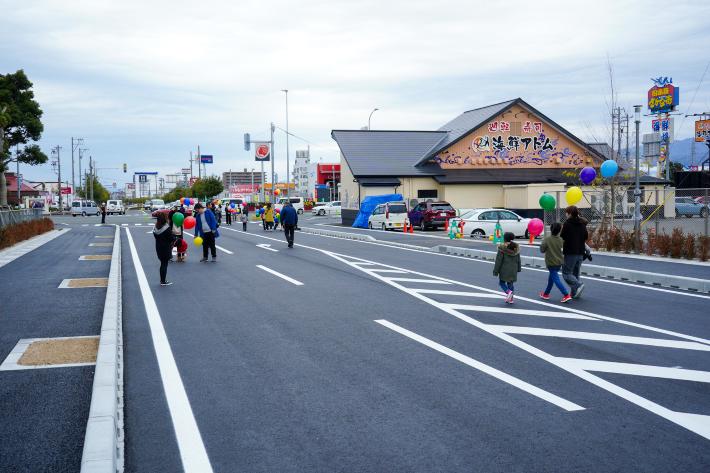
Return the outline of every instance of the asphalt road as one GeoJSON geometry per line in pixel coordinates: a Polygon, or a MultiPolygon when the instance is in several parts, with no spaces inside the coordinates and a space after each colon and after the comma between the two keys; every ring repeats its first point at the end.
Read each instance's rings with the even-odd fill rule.
{"type": "Polygon", "coordinates": [[[566,305],[536,299],[546,280],[544,271],[524,269],[515,285],[518,297],[513,307],[503,303],[490,263],[382,245],[296,233],[296,248],[287,249],[281,232],[266,233],[253,223],[248,233],[222,226],[218,263],[199,263],[198,250],[191,244],[187,263],[172,263],[167,274],[174,286],[160,287],[153,239],[148,224],[130,221],[121,232],[124,251],[123,279],[127,471],[208,471],[344,471],[447,471],[561,472],[672,471],[705,472],[710,470],[710,333],[707,310],[708,296],[587,278],[584,297],[566,305]],[[179,378],[165,376],[171,366],[177,367],[179,378]]]}

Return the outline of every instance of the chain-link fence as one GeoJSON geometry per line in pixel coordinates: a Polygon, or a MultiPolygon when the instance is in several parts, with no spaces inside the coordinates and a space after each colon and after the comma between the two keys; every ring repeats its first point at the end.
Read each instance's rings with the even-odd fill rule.
{"type": "Polygon", "coordinates": [[[0,211],[0,228],[11,225],[42,218],[43,216],[43,209],[24,209],[20,210],[0,211]]]}
{"type": "MultiPolygon", "coordinates": [[[[686,233],[709,236],[710,202],[710,189],[706,188],[681,189],[669,188],[642,189],[640,197],[641,233],[646,234],[650,228],[654,234],[672,233],[675,228],[680,228],[686,233]]],[[[589,221],[592,228],[614,228],[622,230],[634,230],[634,221],[635,199],[633,186],[614,186],[585,192],[582,200],[576,204],[582,217],[589,221]]],[[[546,229],[555,221],[562,222],[566,219],[565,209],[560,202],[565,202],[565,190],[548,193],[555,197],[556,209],[543,212],[546,229]]]]}

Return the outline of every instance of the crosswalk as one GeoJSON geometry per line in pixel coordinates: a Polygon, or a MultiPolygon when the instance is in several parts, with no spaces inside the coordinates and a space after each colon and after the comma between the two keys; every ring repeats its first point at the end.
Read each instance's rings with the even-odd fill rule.
{"type": "MultiPolygon", "coordinates": [[[[640,363],[607,361],[555,355],[519,338],[524,335],[525,340],[552,340],[569,343],[601,342],[605,344],[621,344],[625,347],[639,347],[662,350],[687,350],[699,356],[708,356],[706,366],[710,366],[710,340],[624,320],[578,310],[568,306],[564,307],[547,302],[517,297],[527,308],[512,307],[502,303],[502,296],[498,291],[436,276],[337,253],[321,250],[325,254],[466,323],[549,363],[589,383],[710,440],[710,415],[675,411],[598,376],[593,373],[607,373],[637,377],[652,377],[672,381],[687,381],[710,383],[710,371],[687,369],[681,367],[657,366],[640,363]],[[491,317],[519,322],[529,320],[529,325],[486,323],[491,317]],[[645,330],[648,336],[637,336],[618,333],[620,328],[645,330]],[[547,324],[566,324],[564,328],[535,327],[535,320],[546,320],[547,324]],[[568,330],[569,323],[582,323],[592,331],[568,330]]],[[[379,324],[441,352],[445,348],[423,336],[384,320],[375,320],[379,324]]],[[[544,392],[547,400],[568,410],[578,410],[571,401],[563,400],[551,393],[544,392]],[[566,406],[557,402],[570,402],[566,406]],[[549,400],[552,395],[558,400],[549,400]]],[[[475,361],[464,354],[445,353],[472,367],[475,361]]],[[[540,397],[540,393],[520,387],[521,379],[514,383],[496,376],[503,381],[540,397]]]]}

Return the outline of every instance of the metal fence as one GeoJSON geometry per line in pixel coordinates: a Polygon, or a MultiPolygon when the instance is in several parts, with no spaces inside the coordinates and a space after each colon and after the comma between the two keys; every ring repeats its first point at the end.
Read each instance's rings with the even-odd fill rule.
{"type": "MultiPolygon", "coordinates": [[[[650,228],[657,234],[662,233],[670,234],[674,228],[682,228],[684,233],[709,236],[710,200],[710,188],[678,189],[673,188],[653,189],[641,189],[640,200],[641,228],[643,234],[650,228]]],[[[601,227],[630,230],[634,228],[634,215],[635,203],[633,186],[616,186],[584,192],[584,197],[577,205],[581,216],[588,220],[591,226],[596,228],[601,227]]],[[[566,218],[564,207],[565,191],[551,192],[557,203],[556,209],[544,212],[544,221],[547,229],[554,221],[563,222],[566,218]]]]}
{"type": "Polygon", "coordinates": [[[23,222],[39,219],[43,218],[43,209],[24,209],[20,210],[0,211],[0,228],[10,225],[17,224],[23,222]]]}

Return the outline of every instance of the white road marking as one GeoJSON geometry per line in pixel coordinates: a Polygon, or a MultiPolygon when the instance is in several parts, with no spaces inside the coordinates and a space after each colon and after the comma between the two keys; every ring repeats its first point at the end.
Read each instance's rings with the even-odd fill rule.
{"type": "Polygon", "coordinates": [[[551,403],[567,411],[573,411],[584,410],[585,408],[528,383],[483,363],[478,361],[399,326],[386,320],[375,320],[375,322],[450,357],[526,392],[543,400],[551,403]]]}
{"type": "Polygon", "coordinates": [[[710,383],[710,372],[697,370],[627,363],[557,357],[560,362],[588,371],[623,374],[639,376],[681,380],[699,382],[710,383]]]}
{"type": "Polygon", "coordinates": [[[278,277],[287,281],[295,285],[300,286],[304,285],[303,283],[290,277],[273,270],[265,266],[261,265],[257,265],[255,266],[259,268],[278,277]]]}
{"type": "Polygon", "coordinates": [[[270,244],[257,244],[256,246],[261,248],[267,250],[274,252],[278,252],[280,250],[273,249],[270,244]]]}
{"type": "Polygon", "coordinates": [[[130,224],[126,223],[122,223],[121,226],[127,226],[130,224]]]}
{"type": "Polygon", "coordinates": [[[406,274],[406,272],[405,271],[389,269],[373,269],[373,271],[377,271],[379,273],[385,273],[402,274],[406,274]]]}
{"type": "Polygon", "coordinates": [[[85,227],[89,226],[89,224],[83,224],[80,226],[85,227]]]}
{"type": "Polygon", "coordinates": [[[412,282],[430,284],[443,284],[447,285],[452,283],[436,279],[431,279],[409,278],[404,278],[397,277],[393,278],[388,278],[393,281],[404,282],[412,282]]]}
{"type": "Polygon", "coordinates": [[[508,334],[528,335],[597,341],[632,344],[670,348],[705,351],[710,351],[710,345],[695,342],[665,339],[598,333],[528,327],[515,326],[493,325],[488,324],[487,326],[490,330],[508,334]]]}
{"type": "Polygon", "coordinates": [[[413,290],[419,293],[426,294],[446,295],[455,296],[475,297],[501,299],[503,294],[489,293],[478,293],[461,291],[443,290],[419,288],[413,289],[413,290]]]}
{"type": "MultiPolygon", "coordinates": [[[[355,264],[359,262],[369,262],[381,267],[405,270],[398,267],[375,262],[356,257],[320,250],[334,258],[404,292],[500,339],[509,343],[602,389],[710,440],[710,416],[688,413],[676,412],[608,381],[576,366],[559,361],[557,357],[466,315],[438,301],[431,299],[416,291],[386,277],[378,274],[370,268],[355,264]]],[[[710,348],[710,341],[700,338],[612,318],[602,316],[595,314],[588,314],[599,319],[613,321],[618,323],[637,327],[660,333],[664,333],[686,339],[698,341],[710,348]]],[[[480,291],[493,292],[491,290],[415,271],[406,271],[410,274],[444,280],[465,287],[471,287],[480,291]]],[[[529,300],[540,305],[551,305],[542,301],[529,300]]],[[[501,307],[501,313],[506,310],[501,307]]]]}
{"type": "Polygon", "coordinates": [[[198,427],[178,369],[156,304],[148,283],[131,235],[130,229],[126,228],[127,235],[133,263],[141,292],[155,350],[165,394],[167,401],[182,461],[183,468],[186,473],[211,472],[213,471],[198,427]]]}
{"type": "MultiPolygon", "coordinates": [[[[573,319],[598,321],[598,319],[583,315],[572,313],[552,311],[548,311],[525,309],[521,309],[506,307],[502,311],[500,307],[475,305],[446,303],[445,305],[453,309],[480,312],[492,312],[516,315],[528,315],[546,317],[551,317],[573,319]]],[[[498,299],[502,300],[504,295],[500,295],[498,299]]]]}
{"type": "MultiPolygon", "coordinates": [[[[222,247],[218,245],[215,245],[216,248],[228,254],[232,255],[233,253],[233,252],[222,247]]],[[[194,238],[194,235],[186,231],[184,231],[184,234],[186,234],[194,238]]]]}

